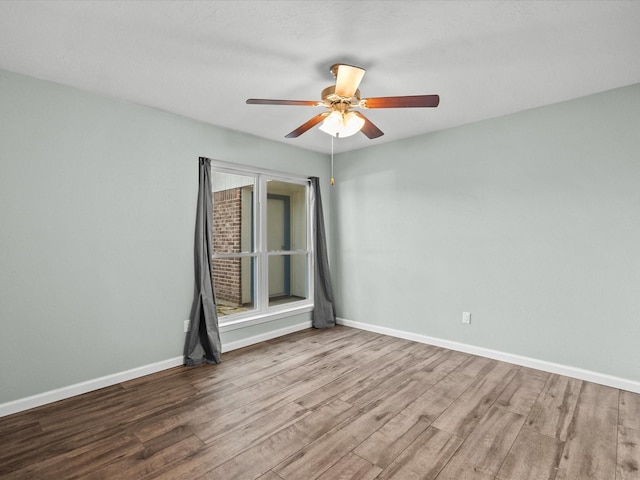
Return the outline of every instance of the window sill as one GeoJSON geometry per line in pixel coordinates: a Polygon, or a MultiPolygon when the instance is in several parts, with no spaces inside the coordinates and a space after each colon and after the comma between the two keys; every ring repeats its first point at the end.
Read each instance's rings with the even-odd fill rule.
{"type": "Polygon", "coordinates": [[[303,305],[289,306],[276,309],[272,308],[269,312],[263,312],[219,323],[219,329],[221,333],[235,330],[272,321],[297,315],[310,312],[313,310],[313,304],[305,303],[303,305]]]}

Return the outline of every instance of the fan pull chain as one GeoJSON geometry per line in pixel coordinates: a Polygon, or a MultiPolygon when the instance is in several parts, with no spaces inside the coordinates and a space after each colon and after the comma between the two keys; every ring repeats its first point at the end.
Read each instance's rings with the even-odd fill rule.
{"type": "Polygon", "coordinates": [[[333,175],[334,165],[334,138],[332,134],[331,139],[331,176],[330,183],[332,187],[335,183],[333,175]]]}

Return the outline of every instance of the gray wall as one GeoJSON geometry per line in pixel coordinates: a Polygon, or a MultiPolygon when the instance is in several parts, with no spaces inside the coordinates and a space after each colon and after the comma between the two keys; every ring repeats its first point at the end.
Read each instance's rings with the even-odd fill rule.
{"type": "MultiPolygon", "coordinates": [[[[336,161],[334,208],[334,275],[339,317],[351,320],[507,352],[638,381],[640,377],[640,84],[596,95],[415,138],[340,155],[336,161]],[[462,311],[472,312],[472,325],[461,324],[462,311]]],[[[370,118],[384,129],[384,114],[370,118]]]]}
{"type": "MultiPolygon", "coordinates": [[[[180,356],[184,345],[183,320],[189,316],[193,291],[193,239],[200,156],[324,178],[329,176],[326,156],[203,124],[159,111],[100,97],[51,83],[0,71],[0,403],[180,356]]],[[[310,319],[305,315],[223,334],[223,344],[310,319]]],[[[330,195],[324,195],[325,208],[328,212],[330,195]]]]}
{"type": "MultiPolygon", "coordinates": [[[[331,266],[340,317],[513,353],[640,381],[640,176],[640,85],[338,156],[335,188],[323,190],[326,222],[332,237],[331,266]],[[461,311],[472,311],[472,325],[461,325],[461,311]]],[[[189,314],[193,290],[193,237],[199,156],[328,178],[328,157],[134,105],[108,99],[0,70],[0,403],[180,356],[183,344],[183,321],[189,314]]],[[[223,334],[223,342],[235,341],[309,319],[301,316],[223,334]]],[[[372,118],[384,127],[384,112],[372,118]]]]}

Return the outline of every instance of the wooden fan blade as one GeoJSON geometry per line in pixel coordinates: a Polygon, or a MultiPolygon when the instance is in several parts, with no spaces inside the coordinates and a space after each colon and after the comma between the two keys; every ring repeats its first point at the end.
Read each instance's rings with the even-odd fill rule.
{"type": "MultiPolygon", "coordinates": [[[[361,68],[353,66],[341,64],[337,66],[336,81],[335,94],[344,97],[352,97],[355,93],[365,73],[365,70],[361,68]]],[[[332,72],[336,66],[335,64],[332,68],[332,72]]]]}
{"type": "Polygon", "coordinates": [[[363,119],[365,123],[360,131],[370,139],[377,138],[385,134],[368,119],[362,113],[355,111],[354,114],[363,119]]]}
{"type": "Polygon", "coordinates": [[[363,100],[363,104],[364,108],[397,108],[420,107],[437,107],[439,103],[439,95],[417,95],[415,96],[404,96],[388,97],[368,98],[363,100]]]}
{"type": "Polygon", "coordinates": [[[266,105],[277,105],[300,106],[317,106],[321,105],[321,102],[315,101],[289,100],[263,99],[252,99],[245,100],[247,104],[266,105]]]}
{"type": "Polygon", "coordinates": [[[305,123],[300,126],[296,129],[285,136],[287,138],[295,138],[299,136],[307,131],[325,119],[328,114],[325,112],[314,117],[309,120],[305,123]]]}

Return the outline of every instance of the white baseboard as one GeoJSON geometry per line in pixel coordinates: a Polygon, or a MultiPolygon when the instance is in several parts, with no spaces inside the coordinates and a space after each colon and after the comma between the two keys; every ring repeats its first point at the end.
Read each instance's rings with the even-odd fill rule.
{"type": "MultiPolygon", "coordinates": [[[[640,394],[640,382],[545,361],[461,343],[394,329],[338,318],[336,323],[351,327],[467,353],[566,376],[596,383],[640,394]]],[[[181,365],[184,357],[180,356],[166,360],[116,373],[16,400],[0,404],[0,417],[26,410],[120,383],[181,365]]],[[[235,341],[222,344],[222,352],[228,352],[312,327],[310,320],[291,326],[235,341]]]]}
{"type": "Polygon", "coordinates": [[[181,365],[183,364],[183,356],[170,359],[112,374],[64,387],[59,388],[24,398],[0,404],[0,417],[8,415],[54,402],[120,383],[129,380],[181,365]]]}
{"type": "Polygon", "coordinates": [[[341,318],[337,318],[337,323],[346,326],[431,345],[502,361],[543,371],[570,377],[624,390],[640,394],[640,382],[560,364],[485,348],[437,338],[400,330],[368,324],[341,318]]]}
{"type": "Polygon", "coordinates": [[[222,346],[222,351],[223,353],[255,344],[282,336],[312,327],[312,323],[310,320],[279,329],[270,331],[257,335],[232,342],[224,343],[222,346]]]}
{"type": "MultiPolygon", "coordinates": [[[[97,378],[16,400],[0,404],[0,417],[5,416],[89,392],[178,366],[183,365],[183,357],[179,356],[166,360],[97,378]]],[[[311,327],[311,320],[297,324],[221,345],[223,353],[248,346],[311,327]]]]}

